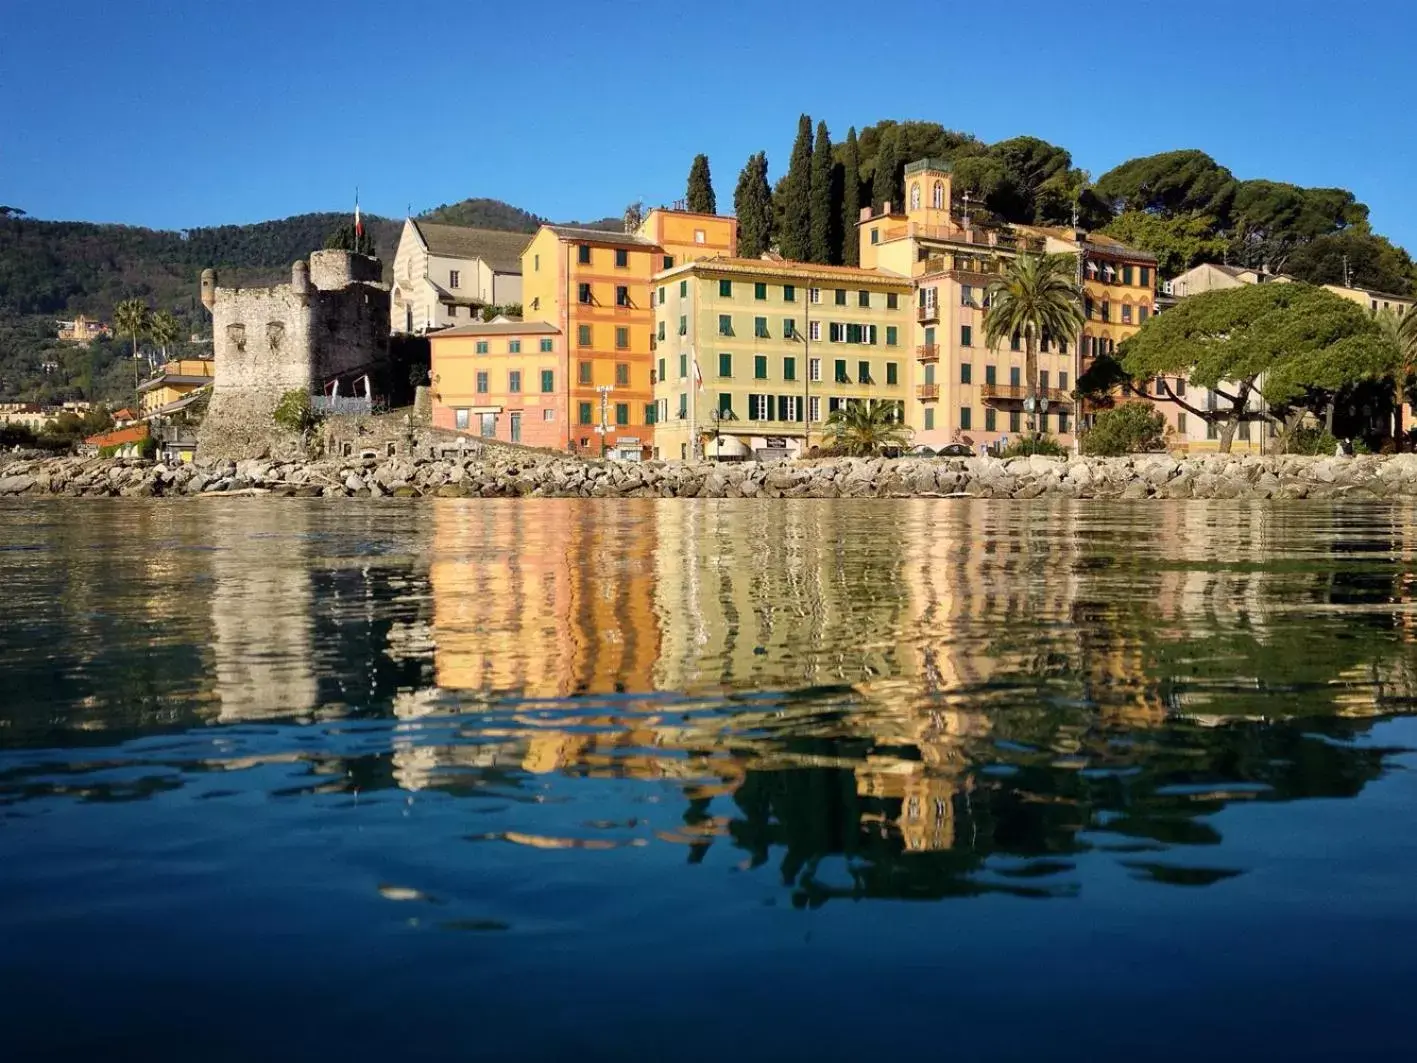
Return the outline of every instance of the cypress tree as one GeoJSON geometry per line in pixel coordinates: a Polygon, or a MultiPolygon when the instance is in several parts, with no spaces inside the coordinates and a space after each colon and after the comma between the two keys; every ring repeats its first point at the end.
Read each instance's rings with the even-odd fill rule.
{"type": "Polygon", "coordinates": [[[878,208],[888,201],[893,204],[893,209],[899,209],[905,205],[901,202],[900,187],[900,165],[897,156],[895,136],[883,136],[878,151],[872,189],[873,206],[878,208]]]}
{"type": "Polygon", "coordinates": [[[807,261],[811,253],[811,207],[810,202],[812,151],[812,128],[810,115],[801,114],[798,129],[782,191],[783,207],[782,229],[779,234],[779,250],[788,260],[807,261]]]}
{"type": "Polygon", "coordinates": [[[810,261],[821,264],[831,264],[834,258],[833,230],[835,229],[832,196],[832,174],[834,163],[828,131],[824,121],[818,121],[811,165],[811,179],[809,205],[810,213],[810,261]]]}
{"type": "Polygon", "coordinates": [[[841,218],[843,263],[852,266],[859,266],[859,239],[856,227],[859,217],[861,203],[860,186],[860,154],[855,128],[851,127],[848,133],[843,154],[842,167],[842,199],[841,218]]]}
{"type": "Polygon", "coordinates": [[[739,176],[734,196],[734,205],[739,231],[738,255],[745,258],[758,258],[771,246],[774,209],[771,190],[767,179],[768,167],[765,152],[759,152],[749,158],[739,176]]]}
{"type": "Polygon", "coordinates": [[[698,213],[716,214],[716,199],[712,186],[708,156],[702,153],[695,156],[688,176],[686,200],[687,210],[698,213]]]}

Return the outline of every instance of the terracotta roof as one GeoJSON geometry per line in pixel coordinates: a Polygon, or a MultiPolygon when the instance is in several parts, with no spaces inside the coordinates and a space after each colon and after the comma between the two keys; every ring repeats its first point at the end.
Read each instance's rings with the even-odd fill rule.
{"type": "Polygon", "coordinates": [[[588,243],[596,243],[611,246],[623,246],[658,247],[655,242],[637,234],[584,228],[570,226],[549,224],[544,226],[554,232],[560,240],[588,243]]]}
{"type": "Polygon", "coordinates": [[[113,415],[114,420],[131,420],[135,418],[135,414],[129,408],[125,407],[114,412],[113,415]]]}
{"type": "Polygon", "coordinates": [[[140,441],[149,437],[149,429],[146,423],[137,424],[95,435],[87,438],[84,443],[101,447],[121,445],[140,441]]]}
{"type": "Polygon", "coordinates": [[[414,225],[431,254],[447,257],[468,259],[481,258],[496,272],[521,274],[521,254],[530,240],[530,235],[524,233],[446,225],[413,220],[414,225]]]}
{"type": "Polygon", "coordinates": [[[524,335],[528,334],[547,335],[558,335],[560,330],[553,325],[538,321],[509,321],[505,322],[477,322],[428,333],[429,339],[465,336],[524,335]]]}

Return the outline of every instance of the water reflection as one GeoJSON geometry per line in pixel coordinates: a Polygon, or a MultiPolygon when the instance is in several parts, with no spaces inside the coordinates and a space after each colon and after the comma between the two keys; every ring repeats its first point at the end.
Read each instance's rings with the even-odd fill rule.
{"type": "Polygon", "coordinates": [[[996,890],[1031,896],[1073,895],[1082,885],[1081,860],[1102,857],[1147,882],[1203,886],[1247,871],[1206,857],[1222,840],[1218,811],[1248,803],[1351,796],[1382,774],[1391,753],[1364,738],[1375,719],[1407,711],[1414,695],[1413,524],[1402,510],[1230,505],[1020,505],[929,500],[880,502],[444,501],[416,506],[205,500],[199,504],[51,503],[0,510],[8,544],[0,568],[13,604],[0,633],[16,695],[0,707],[0,802],[14,812],[42,801],[147,798],[224,779],[218,796],[253,788],[296,801],[396,793],[496,805],[484,824],[457,837],[557,850],[675,845],[693,865],[730,853],[735,866],[773,868],[796,904],[815,905],[834,897],[938,897],[996,890]]]}

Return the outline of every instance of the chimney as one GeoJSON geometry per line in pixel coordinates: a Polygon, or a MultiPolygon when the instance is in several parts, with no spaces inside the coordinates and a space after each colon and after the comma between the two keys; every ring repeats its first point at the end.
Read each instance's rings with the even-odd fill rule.
{"type": "Polygon", "coordinates": [[[883,201],[883,214],[887,216],[891,215],[892,211],[892,205],[891,201],[883,201]]]}

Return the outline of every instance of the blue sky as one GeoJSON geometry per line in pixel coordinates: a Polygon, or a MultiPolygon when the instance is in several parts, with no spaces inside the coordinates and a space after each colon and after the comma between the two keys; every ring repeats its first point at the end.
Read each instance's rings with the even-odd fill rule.
{"type": "Polygon", "coordinates": [[[631,199],[665,203],[681,196],[692,155],[708,152],[721,205],[728,206],[737,172],[751,152],[767,150],[774,180],[785,165],[798,113],[826,119],[834,137],[882,117],[934,120],[991,141],[1026,132],[1062,145],[1096,177],[1125,158],[1183,147],[1202,147],[1238,175],[1350,188],[1371,207],[1374,228],[1417,251],[1417,111],[1411,105],[1417,1],[1193,0],[1187,4],[1080,5],[899,0],[880,6],[838,0],[669,4],[633,0],[546,0],[509,4],[412,0],[400,6],[352,0],[17,0],[5,6],[0,51],[0,200],[40,217],[123,222],[169,228],[248,221],[347,207],[358,184],[365,210],[395,217],[471,196],[496,197],[558,220],[618,214],[631,199]]]}

